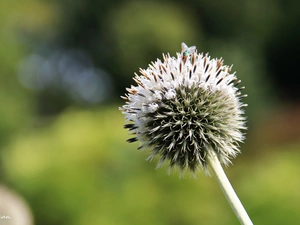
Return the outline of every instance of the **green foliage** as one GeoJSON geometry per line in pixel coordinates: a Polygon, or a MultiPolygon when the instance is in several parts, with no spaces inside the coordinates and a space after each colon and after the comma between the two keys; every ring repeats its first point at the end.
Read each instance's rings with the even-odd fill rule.
{"type": "Polygon", "coordinates": [[[244,192],[249,196],[245,196],[244,201],[248,203],[248,208],[253,219],[254,223],[259,223],[269,225],[292,224],[296,224],[300,222],[299,209],[300,208],[298,203],[300,199],[299,191],[300,181],[298,178],[298,172],[300,168],[299,163],[300,155],[298,150],[300,145],[292,145],[281,148],[266,149],[267,154],[260,159],[248,169],[243,167],[243,170],[249,170],[240,183],[238,188],[242,198],[244,192]]]}
{"type": "MultiPolygon", "coordinates": [[[[299,2],[295,1],[280,2],[267,0],[246,2],[228,1],[202,1],[178,2],[122,1],[80,0],[76,2],[26,0],[22,1],[4,1],[0,8],[1,43],[0,60],[0,143],[1,181],[25,197],[33,211],[37,225],[78,225],[93,224],[116,225],[155,224],[159,225],[206,224],[239,224],[213,178],[204,175],[203,171],[197,174],[198,180],[186,176],[180,180],[175,172],[168,176],[166,167],[155,171],[156,162],[149,163],[144,160],[149,154],[136,151],[137,145],[125,143],[129,136],[123,127],[124,120],[116,106],[108,106],[97,110],[72,108],[72,104],[63,102],[65,97],[55,91],[56,97],[37,91],[24,89],[18,78],[19,62],[28,55],[58,47],[83,50],[92,58],[96,67],[105,70],[114,80],[115,89],[119,96],[128,85],[132,75],[140,67],[146,67],[150,61],[161,57],[161,52],[173,54],[179,49],[182,41],[190,45],[196,45],[200,52],[209,52],[214,57],[223,57],[226,64],[234,64],[233,69],[246,87],[249,118],[255,122],[264,110],[270,112],[269,106],[279,94],[278,90],[289,90],[290,85],[275,90],[270,79],[278,73],[283,81],[295,85],[294,95],[298,97],[297,84],[291,77],[298,77],[293,63],[296,59],[298,35],[297,30],[299,2]],[[48,119],[46,114],[61,104],[68,110],[54,116],[48,124],[43,122],[48,119]],[[266,54],[280,62],[268,65],[273,70],[268,70],[266,54]],[[286,52],[286,45],[290,45],[291,52],[286,52]],[[276,69],[282,65],[282,72],[276,69]]],[[[227,170],[232,183],[255,224],[300,224],[299,209],[299,158],[299,145],[274,149],[263,149],[258,157],[244,158],[254,153],[243,154],[233,161],[234,166],[227,170]]]]}
{"type": "MultiPolygon", "coordinates": [[[[10,183],[27,199],[33,210],[37,224],[49,225],[56,224],[80,225],[85,224],[150,224],[221,224],[239,224],[213,178],[206,176],[202,170],[197,175],[198,179],[194,179],[188,176],[179,179],[177,173],[173,172],[168,176],[166,167],[155,171],[155,162],[150,163],[145,161],[147,154],[136,151],[137,145],[125,143],[128,136],[127,132],[121,128],[124,123],[123,118],[116,106],[95,111],[69,110],[56,119],[53,124],[48,127],[21,132],[16,137],[8,146],[3,157],[5,171],[9,178],[10,183]]],[[[300,222],[297,203],[299,182],[297,178],[299,153],[288,151],[283,155],[276,154],[254,162],[237,163],[237,166],[230,167],[230,176],[234,178],[234,173],[240,173],[244,176],[234,180],[233,184],[249,212],[255,222],[265,224],[288,224],[288,221],[300,222]]]]}
{"type": "Polygon", "coordinates": [[[201,44],[202,36],[202,30],[194,27],[199,27],[194,10],[172,3],[166,3],[151,1],[131,1],[118,7],[107,16],[105,22],[110,25],[108,29],[108,33],[111,38],[114,45],[113,49],[117,52],[114,59],[122,68],[125,73],[119,76],[132,77],[134,71],[137,71],[138,67],[147,67],[151,60],[153,61],[157,58],[162,58],[162,53],[169,53],[173,55],[180,49],[180,44],[184,41],[190,45],[201,44]]]}

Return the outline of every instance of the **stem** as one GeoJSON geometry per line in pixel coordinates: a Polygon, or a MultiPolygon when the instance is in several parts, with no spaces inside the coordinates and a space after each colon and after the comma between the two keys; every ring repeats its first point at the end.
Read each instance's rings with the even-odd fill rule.
{"type": "Polygon", "coordinates": [[[210,166],[212,170],[212,171],[216,178],[226,198],[238,219],[242,225],[253,225],[253,224],[247,213],[235,192],[228,179],[220,163],[216,154],[213,150],[211,150],[211,154],[207,157],[209,167],[210,166]]]}

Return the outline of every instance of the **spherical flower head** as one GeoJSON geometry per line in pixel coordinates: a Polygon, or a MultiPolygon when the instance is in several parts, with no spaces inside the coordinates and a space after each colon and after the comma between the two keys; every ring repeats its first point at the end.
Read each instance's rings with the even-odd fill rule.
{"type": "Polygon", "coordinates": [[[207,168],[207,158],[213,150],[220,161],[226,165],[239,153],[239,143],[243,141],[244,137],[242,130],[246,129],[243,107],[247,105],[239,101],[247,95],[241,95],[241,88],[236,87],[240,82],[231,71],[231,67],[223,65],[223,59],[211,59],[209,55],[198,54],[195,46],[189,47],[183,42],[181,53],[177,53],[177,57],[172,57],[168,54],[163,56],[164,61],[158,60],[150,63],[148,69],[140,69],[140,74],[135,74],[134,80],[137,85],[127,89],[128,93],[123,97],[127,102],[121,109],[128,123],[124,127],[134,134],[133,138],[128,139],[128,142],[140,141],[139,149],[151,149],[151,154],[148,159],[152,159],[156,156],[160,156],[159,166],[165,161],[169,162],[170,167],[177,166],[182,170],[194,171],[198,168],[207,168]]]}

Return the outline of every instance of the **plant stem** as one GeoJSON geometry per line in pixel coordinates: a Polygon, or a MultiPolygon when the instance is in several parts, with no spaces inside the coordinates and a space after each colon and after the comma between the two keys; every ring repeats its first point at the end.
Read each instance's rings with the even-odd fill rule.
{"type": "Polygon", "coordinates": [[[211,150],[211,154],[207,157],[209,167],[210,166],[212,170],[212,171],[216,178],[226,198],[233,210],[242,225],[253,225],[253,224],[247,213],[235,192],[228,179],[220,163],[216,154],[213,150],[211,150]]]}

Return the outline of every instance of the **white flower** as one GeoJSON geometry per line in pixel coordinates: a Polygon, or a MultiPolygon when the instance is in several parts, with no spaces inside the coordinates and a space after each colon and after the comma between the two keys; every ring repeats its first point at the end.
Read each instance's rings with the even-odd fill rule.
{"type": "Polygon", "coordinates": [[[136,135],[127,142],[140,141],[139,149],[150,148],[152,152],[149,159],[157,155],[161,156],[159,165],[168,160],[171,167],[176,165],[183,169],[189,169],[193,171],[199,167],[207,169],[206,158],[210,150],[214,151],[221,162],[227,165],[239,152],[238,145],[245,138],[241,130],[246,129],[244,113],[242,109],[246,104],[241,103],[240,98],[247,96],[240,93],[241,88],[236,87],[240,82],[231,71],[231,67],[223,65],[223,59],[211,59],[209,55],[198,54],[195,46],[189,47],[182,42],[182,53],[177,53],[177,57],[172,57],[168,54],[163,56],[164,61],[159,60],[151,63],[147,69],[140,69],[140,75],[136,74],[134,79],[137,85],[127,89],[128,93],[123,97],[127,102],[121,109],[128,122],[124,127],[136,135]]]}

